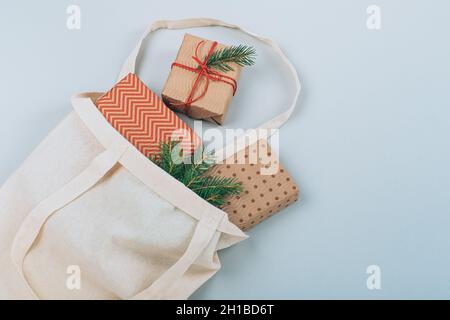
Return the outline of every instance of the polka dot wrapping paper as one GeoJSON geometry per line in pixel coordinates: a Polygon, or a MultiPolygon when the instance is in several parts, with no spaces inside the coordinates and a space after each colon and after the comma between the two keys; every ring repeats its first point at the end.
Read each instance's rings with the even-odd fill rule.
{"type": "MultiPolygon", "coordinates": [[[[229,214],[229,220],[243,230],[247,230],[268,218],[279,212],[299,199],[299,188],[292,178],[276,157],[273,157],[270,145],[264,140],[259,140],[258,142],[250,146],[239,152],[232,158],[227,159],[225,163],[216,165],[211,171],[212,174],[227,177],[237,178],[242,183],[243,191],[239,196],[233,196],[228,198],[222,209],[229,214]],[[278,170],[272,174],[267,175],[267,170],[263,170],[269,166],[260,156],[256,157],[256,161],[250,161],[249,158],[256,152],[265,152],[270,158],[274,160],[278,170]],[[247,160],[244,162],[238,161],[241,159],[247,160]]],[[[273,161],[270,165],[274,165],[273,161]]]]}

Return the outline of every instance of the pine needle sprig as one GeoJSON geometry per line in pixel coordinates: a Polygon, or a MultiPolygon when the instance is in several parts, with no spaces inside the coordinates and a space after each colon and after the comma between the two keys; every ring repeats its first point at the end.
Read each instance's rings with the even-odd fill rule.
{"type": "Polygon", "coordinates": [[[189,188],[201,197],[213,205],[219,207],[223,206],[227,197],[233,195],[239,195],[243,190],[242,185],[237,179],[217,176],[208,175],[207,172],[214,166],[214,155],[211,153],[207,153],[200,149],[202,153],[200,159],[196,160],[196,155],[183,156],[182,148],[177,148],[179,142],[174,141],[160,144],[160,153],[149,158],[164,170],[189,188]]]}
{"type": "Polygon", "coordinates": [[[221,177],[213,176],[202,176],[195,180],[195,184],[191,186],[191,189],[201,197],[212,204],[218,207],[222,206],[225,202],[225,198],[230,195],[239,195],[242,190],[241,184],[234,178],[221,177]]]}
{"type": "Polygon", "coordinates": [[[255,65],[256,55],[256,51],[253,47],[245,45],[239,45],[237,46],[232,46],[217,50],[212,54],[208,60],[207,65],[209,68],[216,69],[223,72],[234,71],[230,64],[231,63],[235,63],[242,67],[255,65]]]}
{"type": "Polygon", "coordinates": [[[160,143],[160,153],[149,158],[164,170],[175,178],[178,179],[184,175],[183,167],[175,165],[178,163],[184,161],[183,157],[182,150],[176,150],[176,143],[171,142],[169,143],[160,143]]]}

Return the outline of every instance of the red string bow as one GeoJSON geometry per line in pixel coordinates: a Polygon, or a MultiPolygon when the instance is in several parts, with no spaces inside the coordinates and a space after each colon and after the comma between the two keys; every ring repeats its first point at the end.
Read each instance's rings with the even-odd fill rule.
{"type": "Polygon", "coordinates": [[[198,74],[190,92],[185,102],[180,104],[173,104],[180,106],[189,106],[193,103],[204,97],[208,89],[209,83],[211,81],[220,81],[224,83],[228,84],[232,87],[233,91],[233,95],[235,95],[237,88],[237,84],[236,80],[230,77],[213,70],[207,66],[207,63],[214,51],[218,44],[217,42],[213,42],[211,47],[207,55],[203,61],[200,60],[198,51],[200,47],[206,42],[201,40],[196,46],[195,55],[191,58],[198,63],[198,68],[193,68],[186,65],[175,62],[172,64],[172,68],[175,66],[198,74]],[[201,94],[196,97],[194,97],[201,80],[203,77],[207,80],[201,94]]]}

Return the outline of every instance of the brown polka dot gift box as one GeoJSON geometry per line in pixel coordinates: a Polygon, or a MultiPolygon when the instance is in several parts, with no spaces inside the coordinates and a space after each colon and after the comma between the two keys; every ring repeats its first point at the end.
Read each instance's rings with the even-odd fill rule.
{"type": "Polygon", "coordinates": [[[270,146],[266,140],[261,140],[249,146],[211,169],[211,173],[218,174],[225,177],[235,178],[242,183],[243,191],[239,196],[233,196],[226,199],[226,203],[221,209],[228,213],[230,221],[243,230],[247,230],[266,219],[280,212],[280,211],[298,200],[299,196],[299,188],[292,178],[283,166],[279,163],[279,159],[273,154],[270,146]]]}

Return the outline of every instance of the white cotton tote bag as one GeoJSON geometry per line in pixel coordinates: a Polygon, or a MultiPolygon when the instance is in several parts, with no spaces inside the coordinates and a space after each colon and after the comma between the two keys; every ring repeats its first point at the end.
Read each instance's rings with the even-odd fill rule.
{"type": "MultiPolygon", "coordinates": [[[[226,213],[209,204],[147,159],[111,126],[96,108],[94,102],[98,94],[85,93],[75,96],[72,100],[74,111],[52,131],[0,190],[0,299],[185,299],[220,269],[217,251],[242,241],[247,236],[228,220],[226,213]]],[[[241,30],[272,47],[292,72],[297,90],[291,106],[283,113],[261,127],[277,128],[287,121],[295,106],[300,90],[300,84],[295,70],[274,42],[245,31],[234,25],[211,19],[188,19],[176,21],[158,21],[151,25],[124,64],[119,79],[130,72],[135,72],[135,63],[143,41],[148,34],[159,29],[179,29],[196,27],[219,26],[241,30]]]]}

